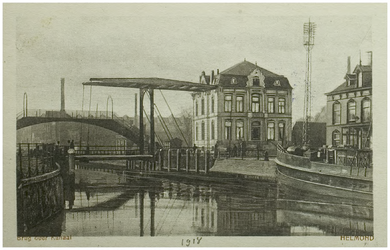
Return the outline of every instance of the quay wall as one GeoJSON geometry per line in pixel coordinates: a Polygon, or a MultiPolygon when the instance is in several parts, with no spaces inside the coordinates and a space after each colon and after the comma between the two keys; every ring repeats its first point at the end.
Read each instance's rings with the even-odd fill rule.
{"type": "Polygon", "coordinates": [[[64,195],[63,182],[59,164],[58,169],[49,173],[20,180],[17,189],[17,208],[18,236],[25,236],[26,232],[40,223],[58,213],[64,209],[64,195]]]}

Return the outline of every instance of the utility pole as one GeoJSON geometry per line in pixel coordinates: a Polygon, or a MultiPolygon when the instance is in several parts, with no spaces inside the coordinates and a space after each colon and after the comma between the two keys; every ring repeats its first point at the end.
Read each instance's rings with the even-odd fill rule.
{"type": "Polygon", "coordinates": [[[304,46],[306,50],[306,67],[305,84],[304,107],[304,113],[303,134],[302,138],[303,142],[303,145],[310,145],[309,133],[310,129],[309,127],[311,116],[311,81],[312,67],[311,62],[312,50],[314,46],[314,41],[316,25],[309,19],[309,23],[304,23],[304,46]]]}

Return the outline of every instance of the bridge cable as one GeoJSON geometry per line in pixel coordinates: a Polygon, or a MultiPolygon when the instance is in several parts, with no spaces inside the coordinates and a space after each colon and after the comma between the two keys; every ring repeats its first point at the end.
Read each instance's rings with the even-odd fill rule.
{"type": "Polygon", "coordinates": [[[183,138],[187,145],[187,147],[191,147],[190,146],[185,137],[182,131],[179,126],[175,117],[173,114],[173,113],[164,95],[163,94],[163,93],[160,88],[160,92],[162,96],[170,111],[175,123],[183,138]]]}
{"type": "MultiPolygon", "coordinates": [[[[157,134],[155,130],[155,133],[154,133],[157,138],[160,139],[160,144],[162,148],[163,146],[164,145],[162,140],[157,134]]],[[[160,117],[156,116],[158,117],[163,128],[165,133],[167,134],[169,140],[169,135],[168,135],[166,130],[165,129],[164,124],[161,123],[161,121],[160,117]]],[[[147,113],[146,114],[145,108],[144,106],[144,113],[149,122],[150,125],[150,120],[147,113]]],[[[149,92],[147,92],[148,94],[149,97],[149,92]]],[[[150,96],[149,99],[150,101],[150,96]]],[[[156,105],[155,103],[154,105],[156,105]]]]}
{"type": "Polygon", "coordinates": [[[156,104],[155,103],[156,110],[158,114],[157,115],[166,133],[169,140],[173,139],[173,137],[170,131],[168,126],[167,125],[158,108],[156,104]]]}
{"type": "MultiPolygon", "coordinates": [[[[146,117],[150,125],[150,121],[149,117],[146,112],[145,109],[143,110],[146,117]]],[[[160,143],[162,143],[161,139],[156,132],[155,135],[157,139],[159,142],[160,143]]]]}
{"type": "MultiPolygon", "coordinates": [[[[154,106],[156,107],[157,114],[158,112],[157,116],[168,138],[168,140],[172,140],[173,138],[172,134],[170,132],[169,128],[165,122],[164,119],[161,114],[157,105],[154,102],[154,106]]],[[[150,96],[148,92],[147,93],[150,100],[150,96]]]]}
{"type": "MultiPolygon", "coordinates": [[[[163,118],[159,116],[158,117],[158,113],[157,116],[161,125],[162,125],[162,127],[169,141],[170,139],[171,141],[172,137],[170,137],[170,134],[169,129],[165,127],[163,123],[165,122],[162,120],[163,118]],[[168,129],[168,132],[167,130],[168,129]]],[[[164,144],[160,145],[163,146],[163,145],[164,144]]]]}

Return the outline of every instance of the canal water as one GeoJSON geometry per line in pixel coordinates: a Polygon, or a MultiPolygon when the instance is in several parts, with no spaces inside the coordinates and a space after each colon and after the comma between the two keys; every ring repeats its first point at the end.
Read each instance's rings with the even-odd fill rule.
{"type": "Polygon", "coordinates": [[[127,174],[119,171],[115,173],[78,169],[76,173],[76,187],[74,205],[53,219],[42,224],[31,231],[29,235],[42,236],[177,236],[286,236],[373,235],[373,220],[372,207],[360,204],[353,200],[348,201],[322,197],[307,193],[301,193],[283,185],[276,180],[251,180],[229,175],[220,176],[204,175],[177,176],[127,174]]]}

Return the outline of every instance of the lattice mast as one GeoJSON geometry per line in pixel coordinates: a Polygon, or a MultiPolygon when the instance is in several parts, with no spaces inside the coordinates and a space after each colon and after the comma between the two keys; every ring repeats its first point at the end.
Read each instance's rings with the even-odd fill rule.
{"type": "Polygon", "coordinates": [[[303,44],[306,50],[306,65],[305,84],[304,107],[304,111],[303,118],[304,116],[303,131],[303,135],[302,137],[303,141],[303,145],[310,145],[309,131],[310,131],[309,125],[311,118],[311,98],[312,100],[311,91],[311,82],[312,66],[311,64],[312,50],[314,46],[314,41],[316,25],[309,19],[309,23],[304,23],[303,31],[304,37],[304,42],[303,44]]]}

